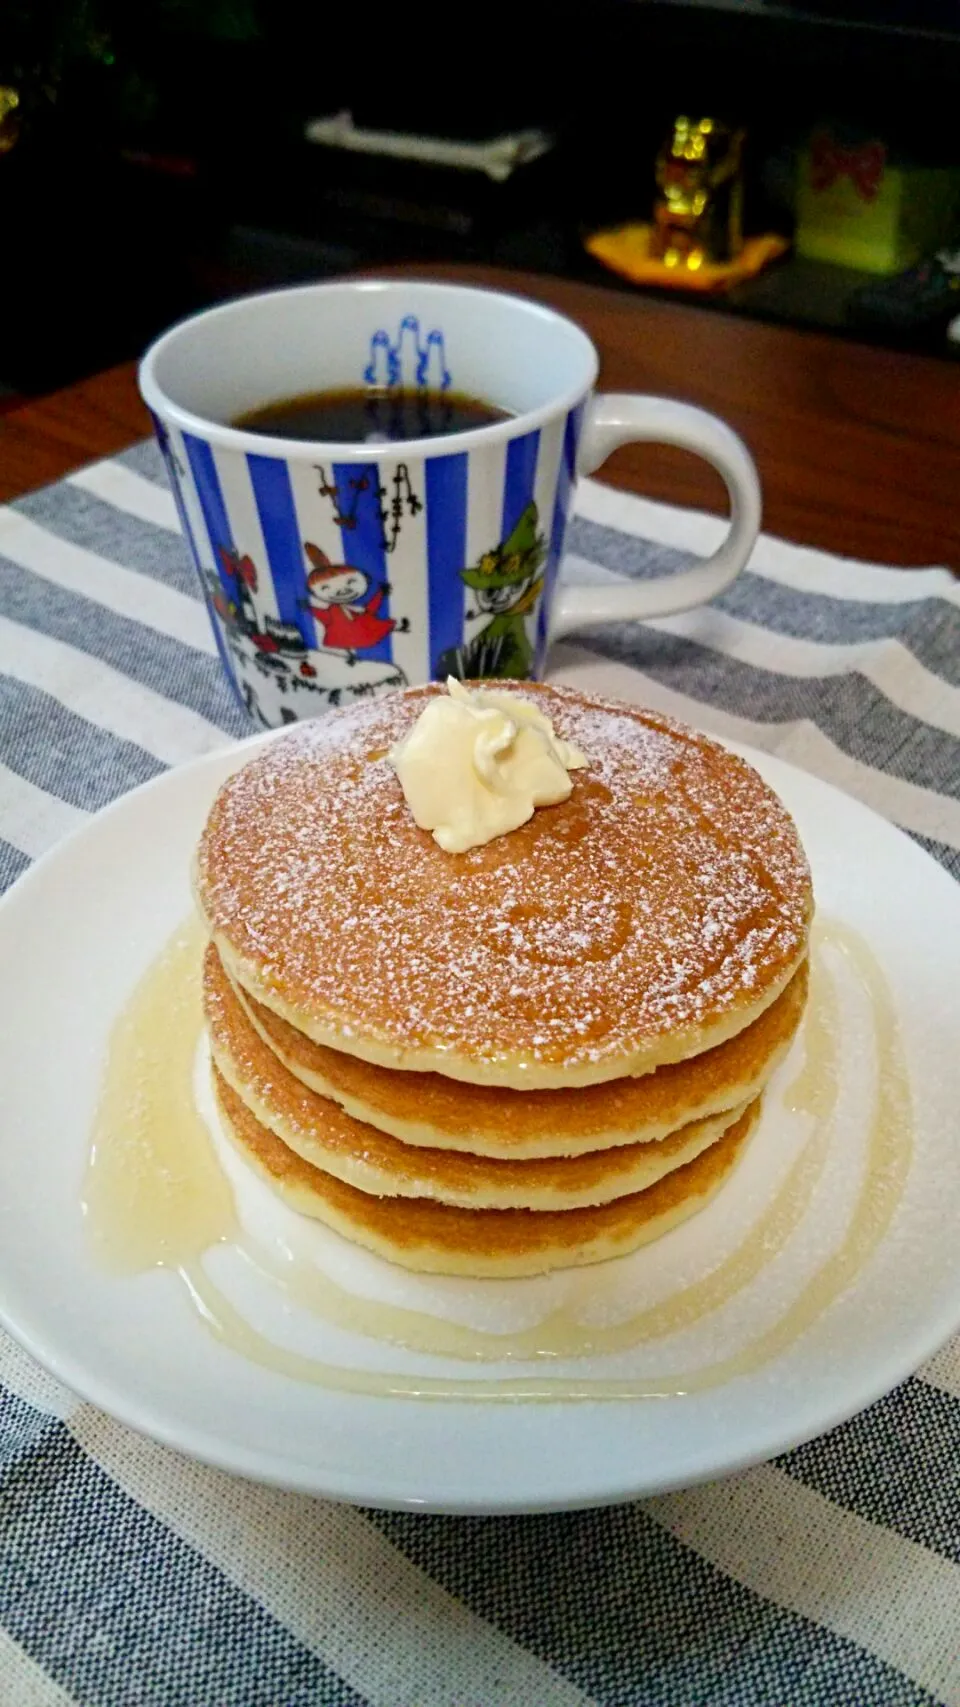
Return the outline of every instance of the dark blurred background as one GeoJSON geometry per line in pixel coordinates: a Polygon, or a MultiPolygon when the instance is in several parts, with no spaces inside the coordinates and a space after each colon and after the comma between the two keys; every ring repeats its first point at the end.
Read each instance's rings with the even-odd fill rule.
{"type": "MultiPolygon", "coordinates": [[[[960,0],[840,0],[818,4],[759,0],[485,0],[483,6],[309,7],[281,0],[0,0],[0,210],[3,226],[0,332],[0,383],[10,396],[36,394],[138,353],[160,328],[185,312],[240,291],[395,261],[482,260],[638,288],[616,278],[585,250],[584,237],[604,226],[648,217],[655,192],[654,159],[678,112],[716,115],[744,128],[746,231],[796,233],[798,172],[812,132],[825,124],[855,149],[878,138],[910,194],[930,168],[949,184],[959,171],[960,0]],[[479,171],[371,156],[307,140],[309,122],[349,110],[357,128],[478,142],[519,131],[542,131],[545,151],[500,182],[479,171]]],[[[824,327],[841,336],[918,346],[951,356],[949,279],[920,311],[909,304],[872,315],[856,309],[859,292],[902,270],[902,260],[865,268],[793,253],[710,303],[723,311],[824,327]]],[[[956,213],[942,210],[928,252],[958,240],[956,213]]]]}

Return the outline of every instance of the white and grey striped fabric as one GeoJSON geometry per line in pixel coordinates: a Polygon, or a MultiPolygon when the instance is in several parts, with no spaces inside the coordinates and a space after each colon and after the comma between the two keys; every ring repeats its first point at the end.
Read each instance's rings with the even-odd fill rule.
{"type": "MultiPolygon", "coordinates": [[[[73,1398],[0,1337],[0,1704],[11,1707],[575,1707],[881,1707],[960,1706],[960,1340],[891,1395],[833,1433],[755,1471],[703,1488],[609,1510],[528,1518],[464,1519],[352,1510],[235,1481],[142,1440],[73,1398]]],[[[124,789],[248,730],[227,692],[154,447],[143,445],[0,511],[0,887],[14,881],[30,860],[124,789]]],[[[737,584],[711,609],[615,632],[596,629],[554,654],[557,675],[646,699],[706,728],[777,752],[853,793],[906,829],[960,877],[960,586],[941,568],[911,573],[842,561],[765,538],[737,584]]],[[[714,544],[715,520],[646,503],[584,483],[565,573],[575,578],[654,574],[714,544]]]]}

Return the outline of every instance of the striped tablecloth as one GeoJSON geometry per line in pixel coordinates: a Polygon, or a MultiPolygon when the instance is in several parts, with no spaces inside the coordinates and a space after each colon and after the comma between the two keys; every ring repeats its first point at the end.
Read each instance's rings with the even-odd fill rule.
{"type": "MultiPolygon", "coordinates": [[[[718,1483],[614,1509],[530,1518],[461,1519],[355,1510],[234,1481],[138,1438],[57,1386],[10,1342],[0,1339],[0,1701],[3,1707],[361,1707],[647,1707],[901,1707],[960,1702],[960,1341],[895,1392],[833,1433],[759,1469],[718,1483]]],[[[224,684],[154,448],[144,445],[0,511],[0,884],[121,791],[248,730],[224,684]]],[[[838,784],[902,826],[960,876],[960,588],[942,568],[910,573],[834,559],[766,538],[733,588],[713,608],[620,631],[591,631],[553,655],[557,676],[641,698],[708,729],[771,750],[838,784]]],[[[720,523],[627,497],[584,483],[565,573],[574,578],[650,575],[712,545],[720,523]]]]}

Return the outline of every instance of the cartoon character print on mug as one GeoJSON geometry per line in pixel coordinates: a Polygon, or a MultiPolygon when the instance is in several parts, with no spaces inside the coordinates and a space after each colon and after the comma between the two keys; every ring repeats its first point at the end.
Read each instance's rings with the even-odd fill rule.
{"type": "Polygon", "coordinates": [[[378,614],[391,588],[387,581],[371,591],[371,578],[361,569],[346,563],[333,564],[318,546],[307,540],[304,551],[312,567],[307,577],[309,596],[302,604],[313,616],[322,634],[322,645],[325,653],[337,653],[350,666],[355,664],[360,654],[376,646],[394,632],[407,633],[410,627],[409,618],[395,619],[378,614]]]}
{"type": "Polygon", "coordinates": [[[537,505],[531,500],[508,538],[482,554],[475,566],[460,571],[460,581],[474,593],[475,609],[465,611],[466,624],[483,623],[468,641],[444,651],[435,665],[434,676],[444,681],[450,674],[460,679],[493,678],[529,678],[533,673],[536,654],[536,621],[545,579],[539,572],[547,557],[546,539],[538,530],[537,505]]]}

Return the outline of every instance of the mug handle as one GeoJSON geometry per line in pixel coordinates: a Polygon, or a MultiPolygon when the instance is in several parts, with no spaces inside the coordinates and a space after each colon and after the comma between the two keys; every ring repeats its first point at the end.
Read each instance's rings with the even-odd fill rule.
{"type": "Polygon", "coordinates": [[[633,394],[596,395],[589,404],[581,442],[578,472],[591,474],[614,450],[628,442],[659,442],[694,451],[710,463],[723,478],[730,498],[730,530],[723,544],[711,557],[687,570],[646,581],[614,586],[564,585],[557,588],[549,638],[555,640],[586,624],[642,620],[685,611],[716,596],[734,580],[749,558],[761,525],[761,492],[756,467],[744,443],[730,427],[707,411],[672,400],[633,394]]]}

